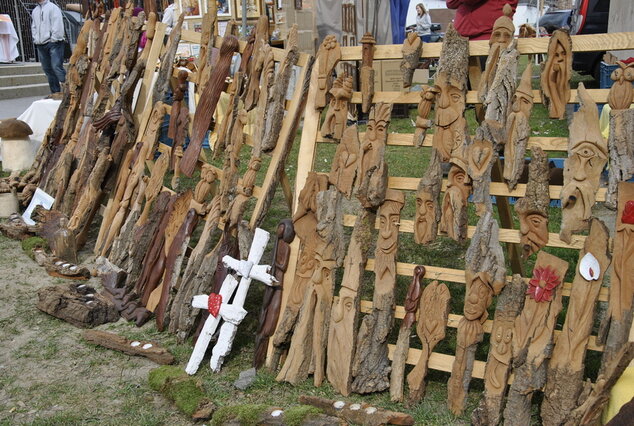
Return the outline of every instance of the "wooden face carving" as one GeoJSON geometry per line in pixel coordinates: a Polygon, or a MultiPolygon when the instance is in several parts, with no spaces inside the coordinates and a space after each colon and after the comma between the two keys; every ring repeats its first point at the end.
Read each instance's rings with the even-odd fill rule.
{"type": "Polygon", "coordinates": [[[509,29],[505,27],[498,27],[493,30],[489,43],[491,47],[495,44],[500,44],[504,49],[508,46],[513,39],[513,32],[509,29]]]}
{"type": "Polygon", "coordinates": [[[400,212],[404,203],[402,193],[395,191],[402,198],[391,199],[387,198],[381,206],[379,210],[379,232],[377,244],[375,252],[375,273],[376,275],[375,294],[384,292],[393,289],[394,281],[390,281],[396,278],[396,271],[395,258],[397,250],[400,221],[400,212]]]}
{"type": "Polygon", "coordinates": [[[387,140],[387,128],[389,124],[389,119],[391,111],[391,105],[381,103],[375,105],[372,110],[369,118],[365,135],[361,146],[363,151],[362,155],[361,174],[361,180],[365,179],[367,171],[373,166],[378,164],[382,157],[387,140]]]}
{"type": "Polygon", "coordinates": [[[400,211],[401,206],[393,202],[387,201],[385,205],[380,210],[380,221],[378,247],[384,254],[390,254],[395,252],[398,238],[400,211]]]}
{"type": "MultiPolygon", "coordinates": [[[[355,314],[355,300],[357,292],[349,288],[342,286],[340,290],[339,297],[333,304],[332,313],[331,312],[332,318],[335,323],[339,323],[355,314]]],[[[343,323],[347,325],[349,324],[352,330],[353,321],[346,321],[343,323]]]]}
{"type": "Polygon", "coordinates": [[[469,185],[470,181],[469,177],[465,171],[461,168],[459,166],[453,165],[448,175],[448,184],[447,193],[451,189],[456,192],[466,201],[469,195],[470,191],[469,185]]]}
{"type": "Polygon", "coordinates": [[[446,325],[446,318],[443,322],[438,320],[438,312],[443,309],[447,308],[448,301],[450,298],[449,290],[446,285],[433,282],[424,289],[421,304],[425,307],[429,307],[429,309],[421,309],[420,316],[417,327],[419,334],[428,337],[428,344],[436,343],[445,337],[446,325]]]}
{"type": "Polygon", "coordinates": [[[352,190],[357,168],[357,162],[359,155],[359,142],[357,130],[357,125],[347,127],[341,141],[337,148],[329,177],[329,182],[333,184],[343,193],[348,197],[350,197],[352,190]]]}
{"type": "Polygon", "coordinates": [[[433,199],[433,195],[429,192],[424,190],[418,190],[416,198],[416,208],[414,229],[416,241],[422,243],[431,240],[436,236],[432,235],[436,221],[436,202],[438,201],[433,199]]]}
{"type": "Polygon", "coordinates": [[[533,212],[529,211],[527,212],[518,212],[520,223],[520,229],[521,237],[520,242],[525,255],[530,255],[530,254],[538,251],[548,243],[549,236],[548,231],[548,219],[540,213],[535,211],[533,212]]]}
{"type": "Polygon", "coordinates": [[[467,292],[465,296],[464,315],[465,319],[472,321],[479,320],[486,314],[487,307],[490,305],[493,291],[489,285],[490,279],[488,273],[481,272],[476,274],[467,273],[467,292]]]}
{"type": "MultiPolygon", "coordinates": [[[[316,286],[322,286],[326,288],[331,288],[333,283],[332,278],[332,269],[336,266],[336,262],[331,259],[327,259],[325,255],[322,255],[322,253],[316,252],[315,255],[315,263],[314,261],[315,268],[311,277],[311,282],[316,286]]],[[[328,251],[326,250],[324,253],[328,251]]]]}
{"type": "Polygon", "coordinates": [[[433,139],[433,145],[439,152],[443,161],[449,161],[452,151],[463,143],[464,123],[463,115],[465,108],[465,95],[463,89],[453,85],[441,76],[435,88],[438,93],[436,99],[435,124],[436,127],[433,139]]]}
{"type": "Polygon", "coordinates": [[[609,92],[608,101],[611,108],[616,110],[619,109],[628,109],[634,98],[634,89],[632,85],[634,81],[634,63],[626,64],[618,62],[619,67],[613,71],[610,77],[614,82],[614,83],[609,92]]]}
{"type": "Polygon", "coordinates": [[[572,57],[570,37],[566,31],[562,30],[557,30],[553,34],[549,43],[547,62],[542,72],[541,81],[541,86],[544,97],[544,101],[548,106],[550,118],[563,118],[565,111],[565,106],[570,97],[570,90],[569,83],[571,76],[571,67],[572,57]]]}

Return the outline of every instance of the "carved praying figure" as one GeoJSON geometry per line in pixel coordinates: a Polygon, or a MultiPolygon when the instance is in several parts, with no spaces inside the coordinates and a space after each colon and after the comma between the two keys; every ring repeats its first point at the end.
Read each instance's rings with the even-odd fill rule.
{"type": "Polygon", "coordinates": [[[337,189],[349,198],[351,195],[354,183],[357,173],[360,145],[358,135],[357,125],[356,124],[347,128],[343,134],[342,139],[337,148],[332,164],[331,170],[329,176],[329,182],[337,187],[337,189]]]}
{"type": "Polygon", "coordinates": [[[565,107],[570,98],[570,88],[569,83],[572,73],[572,42],[568,31],[564,29],[559,29],[554,31],[550,39],[548,49],[548,58],[542,71],[541,76],[541,84],[542,98],[543,102],[548,109],[550,118],[563,119],[565,112],[565,107]]]}
{"type": "Polygon", "coordinates": [[[318,109],[324,108],[327,103],[327,94],[330,90],[331,80],[331,75],[334,68],[341,58],[341,53],[340,46],[334,34],[326,36],[317,53],[318,90],[316,94],[315,107],[318,109]]]}
{"type": "Polygon", "coordinates": [[[529,167],[529,177],[525,197],[517,201],[515,205],[515,210],[519,217],[520,225],[520,242],[522,249],[522,255],[525,260],[528,257],[539,250],[547,244],[549,239],[548,224],[550,198],[548,185],[549,175],[548,160],[547,156],[541,148],[536,146],[532,148],[532,158],[529,167]]]}
{"type": "Polygon", "coordinates": [[[631,103],[634,101],[634,88],[632,84],[634,81],[634,62],[627,64],[620,61],[616,63],[620,66],[611,73],[610,77],[614,82],[610,90],[608,97],[608,102],[612,110],[624,110],[629,108],[631,103]]]}
{"type": "Polygon", "coordinates": [[[426,132],[433,124],[429,117],[438,92],[437,88],[434,86],[428,86],[424,85],[423,89],[420,93],[421,99],[418,105],[418,115],[416,119],[416,129],[414,135],[414,145],[419,147],[423,145],[426,132]]]}
{"type": "Polygon", "coordinates": [[[372,66],[374,54],[374,45],[376,44],[376,40],[370,32],[364,34],[361,40],[362,48],[362,64],[360,72],[360,79],[362,98],[362,112],[367,114],[370,109],[374,92],[374,82],[375,72],[372,66]]]}
{"type": "Polygon", "coordinates": [[[365,208],[375,208],[381,205],[384,199],[387,186],[388,169],[384,157],[387,140],[387,130],[390,120],[392,105],[385,103],[376,103],[371,110],[364,139],[361,144],[361,157],[358,165],[359,183],[357,191],[357,196],[365,208]]]}
{"type": "Polygon", "coordinates": [[[452,164],[451,168],[448,175],[448,184],[443,198],[441,210],[441,218],[439,228],[441,234],[444,234],[456,241],[462,241],[466,238],[467,228],[467,216],[468,198],[471,191],[469,176],[466,171],[466,165],[457,159],[453,159],[459,164],[452,164]]]}
{"type": "Polygon", "coordinates": [[[530,126],[529,122],[533,106],[534,97],[531,86],[532,70],[532,63],[530,60],[522,76],[521,81],[512,99],[511,112],[508,117],[506,124],[506,142],[504,146],[504,167],[503,176],[510,190],[516,189],[515,188],[524,168],[524,159],[525,151],[530,133],[530,126]]]}
{"type": "Polygon", "coordinates": [[[332,95],[327,113],[323,124],[321,128],[321,133],[323,137],[338,140],[342,138],[344,130],[346,126],[349,102],[352,96],[352,77],[342,73],[335,81],[332,88],[329,92],[332,95]]]}
{"type": "Polygon", "coordinates": [[[422,40],[421,39],[416,32],[409,32],[402,45],[402,52],[403,58],[400,67],[403,78],[403,87],[407,88],[411,87],[414,70],[417,68],[423,46],[422,40]]]}
{"type": "Polygon", "coordinates": [[[416,243],[421,244],[427,244],[435,240],[438,232],[438,223],[441,217],[441,212],[438,200],[442,182],[442,173],[439,155],[436,149],[432,148],[432,152],[429,164],[426,171],[419,184],[416,196],[416,208],[414,226],[414,235],[416,243]]]}
{"type": "Polygon", "coordinates": [[[465,145],[467,136],[466,128],[467,124],[464,117],[468,64],[468,39],[461,37],[451,23],[447,30],[440,57],[435,85],[436,92],[435,131],[432,144],[440,153],[442,161],[449,161],[453,154],[465,145]]]}
{"type": "Polygon", "coordinates": [[[607,142],[603,137],[600,130],[596,105],[582,83],[579,83],[578,94],[581,107],[574,115],[569,130],[569,155],[564,164],[564,184],[561,192],[562,210],[562,220],[560,238],[567,243],[571,242],[571,233],[587,229],[592,215],[592,210],[600,183],[600,176],[608,158],[607,142]]]}
{"type": "Polygon", "coordinates": [[[510,46],[515,30],[512,18],[513,10],[509,4],[505,4],[503,8],[503,15],[497,19],[494,23],[491,36],[489,40],[489,51],[484,71],[481,77],[480,84],[478,91],[478,96],[481,102],[484,102],[492,85],[497,73],[498,63],[501,54],[503,50],[510,46]]]}

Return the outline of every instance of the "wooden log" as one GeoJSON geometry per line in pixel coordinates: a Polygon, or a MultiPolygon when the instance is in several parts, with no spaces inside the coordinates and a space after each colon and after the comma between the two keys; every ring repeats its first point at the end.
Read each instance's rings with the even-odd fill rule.
{"type": "Polygon", "coordinates": [[[499,424],[504,405],[504,400],[507,390],[507,385],[511,370],[513,329],[515,320],[523,308],[526,289],[526,285],[520,274],[514,274],[512,280],[502,291],[497,301],[494,320],[490,337],[490,348],[487,361],[484,380],[485,390],[479,405],[472,414],[471,419],[473,425],[495,425],[499,424]]]}
{"type": "Polygon", "coordinates": [[[433,281],[423,291],[420,301],[419,315],[416,330],[422,344],[422,349],[418,361],[407,377],[409,388],[409,392],[408,399],[409,403],[415,403],[420,401],[424,397],[426,388],[425,379],[428,369],[429,360],[434,348],[445,336],[445,331],[448,319],[449,309],[450,295],[448,287],[444,284],[433,281]]]}
{"type": "Polygon", "coordinates": [[[493,296],[499,294],[506,282],[504,257],[502,249],[499,243],[498,226],[490,211],[486,211],[479,220],[476,231],[465,256],[465,267],[466,289],[464,307],[464,315],[459,324],[458,329],[455,361],[452,368],[452,373],[448,383],[448,404],[451,411],[457,415],[463,412],[465,406],[477,345],[482,341],[484,332],[482,325],[488,316],[487,310],[492,301],[493,296]]]}
{"type": "Polygon", "coordinates": [[[568,30],[564,29],[560,29],[554,31],[549,40],[548,49],[548,56],[541,73],[541,93],[544,104],[548,109],[550,118],[560,119],[564,118],[566,102],[570,97],[570,79],[572,75],[572,42],[568,30]]]}
{"type": "Polygon", "coordinates": [[[221,93],[225,86],[225,80],[229,74],[229,69],[233,55],[239,48],[238,39],[232,35],[228,35],[224,37],[220,50],[219,57],[209,81],[205,86],[194,116],[190,141],[181,161],[181,172],[191,178],[202,147],[202,142],[206,133],[210,126],[215,109],[221,93]]]}
{"type": "Polygon", "coordinates": [[[258,20],[255,30],[255,38],[253,48],[254,53],[250,60],[248,68],[248,81],[244,96],[244,107],[248,112],[257,106],[260,96],[260,85],[262,73],[264,69],[265,60],[268,53],[263,47],[268,44],[269,26],[268,20],[264,14],[258,20]]]}
{"type": "Polygon", "coordinates": [[[552,351],[553,333],[558,315],[562,307],[562,282],[568,267],[568,263],[550,254],[540,251],[538,255],[521,314],[516,318],[513,333],[513,356],[514,380],[510,388],[504,413],[504,425],[524,425],[531,421],[531,401],[533,393],[544,386],[546,378],[547,360],[551,357],[552,351]]]}
{"type": "Polygon", "coordinates": [[[584,388],[583,378],[585,367],[584,363],[589,337],[592,331],[596,302],[603,280],[604,275],[610,264],[611,258],[608,245],[609,232],[606,226],[598,219],[593,219],[589,236],[579,254],[579,259],[562,334],[559,335],[549,363],[543,401],[540,414],[544,425],[559,425],[564,424],[569,415],[577,406],[577,401],[584,388]]]}
{"type": "Polygon", "coordinates": [[[84,284],[72,284],[68,285],[62,285],[45,287],[38,291],[38,299],[37,308],[46,313],[61,319],[77,327],[87,328],[110,322],[114,322],[118,320],[119,316],[113,304],[108,300],[97,293],[95,289],[84,284]]]}
{"type": "Polygon", "coordinates": [[[311,405],[323,410],[326,414],[339,417],[350,423],[374,426],[389,424],[400,425],[414,425],[414,419],[408,414],[384,410],[367,404],[347,404],[343,401],[336,401],[314,396],[309,396],[303,395],[298,399],[301,404],[311,405]]]}
{"type": "Polygon", "coordinates": [[[414,274],[403,305],[406,312],[400,327],[396,345],[392,357],[392,362],[390,378],[390,395],[393,402],[403,402],[403,385],[405,369],[405,365],[409,349],[409,344],[412,325],[416,322],[417,313],[422,291],[421,288],[421,281],[425,274],[425,270],[424,266],[417,266],[414,270],[414,274]]]}
{"type": "Polygon", "coordinates": [[[332,80],[331,75],[336,65],[341,59],[341,49],[336,37],[337,36],[331,35],[326,36],[317,53],[318,90],[315,94],[315,108],[320,109],[325,107],[327,103],[327,94],[331,88],[332,80]]]}
{"type": "MultiPolygon", "coordinates": [[[[610,131],[608,141],[610,164],[608,171],[608,187],[606,197],[606,206],[615,209],[616,207],[618,183],[627,181],[634,176],[634,110],[625,109],[623,110],[614,110],[610,111],[610,131]]],[[[626,82],[631,86],[631,82],[626,82]]]]}
{"type": "Polygon", "coordinates": [[[155,362],[162,365],[173,364],[175,360],[172,354],[158,344],[154,342],[131,340],[110,332],[98,330],[87,330],[82,333],[82,337],[87,341],[93,344],[105,347],[109,349],[117,350],[129,355],[146,357],[155,362]]]}
{"type": "Polygon", "coordinates": [[[43,249],[35,249],[33,252],[34,259],[38,265],[43,266],[49,275],[56,277],[63,278],[81,280],[89,280],[91,275],[88,269],[75,264],[72,264],[55,256],[47,254],[43,249]]]}
{"type": "Polygon", "coordinates": [[[333,304],[328,333],[327,356],[327,366],[326,371],[328,380],[337,391],[346,397],[351,392],[352,365],[356,348],[354,344],[359,316],[359,307],[365,267],[371,246],[375,216],[370,210],[360,208],[351,237],[342,280],[342,285],[338,297],[333,304]]]}
{"type": "Polygon", "coordinates": [[[418,66],[419,59],[423,48],[423,44],[421,39],[416,32],[409,32],[403,43],[402,50],[403,58],[401,62],[400,67],[403,79],[403,88],[408,89],[411,85],[414,71],[418,66]]]}
{"type": "Polygon", "coordinates": [[[548,225],[549,209],[550,199],[548,195],[548,170],[549,168],[547,155],[538,147],[532,148],[532,158],[529,167],[529,179],[525,196],[516,202],[515,209],[520,221],[520,242],[522,249],[522,256],[525,260],[531,255],[547,245],[549,240],[548,225]]]}
{"type": "Polygon", "coordinates": [[[262,151],[262,146],[261,142],[263,137],[268,115],[268,103],[272,96],[269,96],[275,81],[275,67],[274,54],[270,45],[264,44],[262,48],[261,58],[262,62],[262,69],[260,73],[260,78],[261,88],[257,88],[259,96],[256,105],[255,122],[256,124],[253,135],[253,155],[259,155],[262,151]]]}
{"type": "Polygon", "coordinates": [[[442,172],[439,153],[436,149],[432,148],[430,162],[423,176],[420,181],[416,195],[416,209],[414,225],[414,236],[416,243],[425,245],[434,241],[438,232],[438,226],[441,216],[441,210],[438,202],[442,181],[442,172]]]}
{"type": "Polygon", "coordinates": [[[172,28],[163,54],[160,59],[160,66],[152,94],[152,100],[151,105],[154,105],[158,102],[163,102],[168,89],[172,74],[173,65],[176,53],[181,37],[182,25],[184,20],[185,14],[181,13],[178,18],[176,23],[172,28]]]}
{"type": "Polygon", "coordinates": [[[366,32],[360,41],[362,45],[362,63],[360,71],[360,88],[362,95],[362,113],[368,113],[370,109],[374,92],[374,84],[375,72],[372,66],[376,41],[370,32],[366,32]]]}
{"type": "Polygon", "coordinates": [[[387,190],[385,197],[385,202],[380,206],[379,213],[381,225],[375,255],[375,284],[373,298],[373,312],[363,318],[357,338],[357,348],[352,369],[353,379],[351,390],[357,393],[366,393],[382,391],[389,387],[389,377],[390,367],[388,357],[387,339],[393,322],[394,296],[394,289],[396,281],[396,261],[400,212],[404,204],[404,193],[394,190],[387,190]]]}
{"type": "Polygon", "coordinates": [[[329,92],[331,94],[330,103],[323,123],[321,129],[321,135],[325,138],[331,138],[337,140],[341,140],[348,118],[348,107],[349,101],[352,95],[352,77],[342,73],[335,81],[329,92]]]}
{"type": "Polygon", "coordinates": [[[581,107],[574,115],[570,126],[569,149],[569,155],[564,164],[564,185],[561,192],[562,210],[562,219],[560,237],[564,242],[570,243],[572,233],[587,229],[592,215],[592,208],[595,203],[597,190],[600,184],[600,176],[608,158],[607,142],[603,137],[599,127],[597,106],[590,98],[582,83],[580,84],[578,90],[581,107]]]}

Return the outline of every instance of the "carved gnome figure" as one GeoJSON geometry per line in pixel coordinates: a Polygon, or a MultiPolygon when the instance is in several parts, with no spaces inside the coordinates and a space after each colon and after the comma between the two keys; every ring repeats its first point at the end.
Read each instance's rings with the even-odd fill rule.
{"type": "Polygon", "coordinates": [[[5,171],[19,171],[29,169],[34,159],[34,150],[29,137],[33,132],[29,125],[23,121],[16,119],[9,119],[0,121],[0,140],[1,138],[0,152],[2,159],[2,169],[5,171]]]}
{"type": "Polygon", "coordinates": [[[507,48],[513,40],[513,36],[515,29],[512,18],[513,11],[510,5],[506,4],[503,9],[503,15],[496,20],[493,26],[492,33],[489,42],[490,47],[488,56],[478,92],[479,99],[483,102],[486,98],[489,89],[495,77],[499,58],[503,50],[507,48]]]}

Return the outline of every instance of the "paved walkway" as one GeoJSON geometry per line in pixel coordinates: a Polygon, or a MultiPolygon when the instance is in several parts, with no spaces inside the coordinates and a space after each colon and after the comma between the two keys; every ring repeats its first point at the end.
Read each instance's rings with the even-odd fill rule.
{"type": "Polygon", "coordinates": [[[21,115],[33,102],[38,100],[43,99],[43,96],[37,96],[35,97],[28,97],[12,99],[4,100],[0,100],[0,120],[8,118],[15,118],[21,115]]]}

